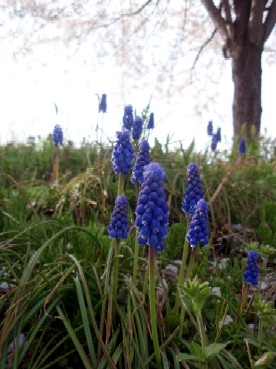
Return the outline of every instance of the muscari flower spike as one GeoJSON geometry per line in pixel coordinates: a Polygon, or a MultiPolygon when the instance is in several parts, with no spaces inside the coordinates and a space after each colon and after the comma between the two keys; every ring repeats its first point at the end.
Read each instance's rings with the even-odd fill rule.
{"type": "Polygon", "coordinates": [[[216,138],[217,142],[221,142],[221,128],[218,128],[216,134],[216,138]]]}
{"type": "Polygon", "coordinates": [[[245,267],[245,272],[244,270],[243,276],[244,280],[249,284],[256,286],[258,285],[258,266],[257,262],[258,256],[258,252],[256,251],[249,251],[248,256],[247,263],[245,267]]]}
{"type": "Polygon", "coordinates": [[[154,127],[154,113],[150,113],[149,121],[148,122],[147,129],[153,129],[154,127]]]}
{"type": "Polygon", "coordinates": [[[117,138],[117,140],[114,147],[112,155],[112,162],[114,170],[116,174],[119,173],[128,174],[129,170],[132,168],[134,159],[134,151],[130,141],[130,132],[127,130],[122,130],[124,131],[116,132],[117,138]]]}
{"type": "Polygon", "coordinates": [[[192,247],[197,247],[198,243],[202,246],[204,246],[208,244],[209,231],[208,228],[208,210],[209,210],[207,202],[203,199],[200,199],[196,205],[195,210],[195,212],[190,223],[190,228],[186,236],[186,238],[192,247]]]}
{"type": "Polygon", "coordinates": [[[55,125],[53,133],[53,142],[56,147],[61,146],[63,143],[63,134],[61,126],[57,124],[58,125],[55,125]]]}
{"type": "Polygon", "coordinates": [[[130,130],[132,129],[134,121],[133,116],[133,109],[131,105],[128,105],[124,107],[123,124],[123,128],[130,130]]]}
{"type": "Polygon", "coordinates": [[[143,121],[141,117],[137,116],[136,117],[133,124],[132,136],[133,140],[139,140],[141,136],[142,132],[143,125],[143,121]]]}
{"type": "Polygon", "coordinates": [[[184,199],[182,203],[182,210],[187,213],[190,217],[194,215],[196,203],[203,197],[203,191],[198,167],[196,163],[192,162],[188,165],[187,169],[188,177],[186,188],[184,194],[184,199]]]}
{"type": "Polygon", "coordinates": [[[211,121],[209,121],[207,127],[207,132],[208,136],[212,136],[213,132],[213,122],[211,121]]]}
{"type": "Polygon", "coordinates": [[[139,233],[138,242],[141,245],[149,245],[154,246],[156,251],[160,251],[164,250],[165,241],[168,233],[169,224],[167,215],[169,208],[166,202],[166,198],[165,191],[163,187],[163,182],[166,177],[165,171],[159,163],[152,162],[144,167],[144,179],[141,188],[136,209],[136,216],[137,214],[136,223],[137,229],[139,233]]]}
{"type": "Polygon", "coordinates": [[[214,151],[216,150],[218,141],[217,140],[217,135],[215,134],[212,135],[211,146],[211,150],[214,151]]]}
{"type": "Polygon", "coordinates": [[[149,143],[145,140],[140,143],[136,161],[133,170],[131,181],[133,183],[143,182],[144,177],[143,175],[144,171],[144,167],[150,163],[149,143]]]}
{"type": "Polygon", "coordinates": [[[246,140],[245,138],[241,138],[240,142],[239,151],[240,154],[245,154],[246,152],[246,140]]]}
{"type": "Polygon", "coordinates": [[[102,95],[99,105],[99,112],[101,112],[106,113],[107,109],[107,104],[106,100],[107,96],[106,94],[102,94],[102,95]]]}
{"type": "Polygon", "coordinates": [[[122,195],[117,198],[115,202],[115,206],[110,220],[110,224],[107,228],[109,235],[110,238],[123,239],[127,239],[127,238],[130,228],[128,224],[128,219],[127,215],[128,207],[128,203],[127,198],[124,196],[126,195],[122,195]]]}

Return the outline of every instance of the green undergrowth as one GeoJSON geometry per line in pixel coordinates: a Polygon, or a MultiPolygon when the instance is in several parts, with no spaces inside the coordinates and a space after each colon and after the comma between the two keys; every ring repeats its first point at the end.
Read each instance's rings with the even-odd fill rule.
{"type": "Polygon", "coordinates": [[[129,182],[129,175],[125,180],[125,193],[129,201],[129,219],[131,227],[128,239],[121,242],[119,254],[115,255],[113,246],[106,229],[109,222],[117,192],[118,182],[110,162],[112,147],[96,147],[85,144],[78,148],[68,145],[60,149],[59,184],[55,186],[53,170],[55,151],[50,140],[24,145],[11,144],[0,148],[0,369],[93,368],[133,369],[176,368],[195,369],[276,368],[275,307],[259,288],[250,288],[245,302],[241,304],[243,287],[242,275],[248,250],[257,249],[259,253],[260,280],[265,280],[275,267],[276,229],[276,159],[269,140],[265,139],[260,143],[258,153],[249,151],[228,178],[228,174],[239,155],[225,153],[195,152],[193,143],[187,148],[170,149],[156,141],[151,150],[151,160],[159,162],[166,169],[167,177],[165,187],[170,208],[170,228],[165,250],[158,255],[155,273],[156,283],[156,316],[161,363],[157,362],[151,325],[148,256],[148,248],[139,248],[137,280],[132,281],[136,236],[134,224],[138,189],[129,182]],[[179,281],[178,276],[188,222],[180,209],[187,178],[186,167],[192,160],[199,166],[206,199],[210,205],[209,225],[211,233],[210,246],[198,250],[190,278],[179,281]],[[119,261],[117,294],[114,298],[114,265],[119,261]],[[213,197],[225,177],[227,178],[217,196],[213,197]]]}

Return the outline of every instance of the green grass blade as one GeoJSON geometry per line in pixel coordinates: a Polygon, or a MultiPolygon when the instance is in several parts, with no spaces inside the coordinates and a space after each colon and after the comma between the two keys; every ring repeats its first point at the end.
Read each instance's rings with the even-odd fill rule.
{"type": "Polygon", "coordinates": [[[88,317],[86,308],[82,289],[79,278],[77,276],[74,280],[77,292],[80,309],[84,328],[87,343],[90,357],[90,359],[94,367],[98,366],[97,365],[97,362],[95,350],[93,341],[89,325],[88,317]]]}
{"type": "Polygon", "coordinates": [[[70,323],[65,316],[59,306],[55,307],[57,308],[58,313],[62,320],[76,348],[82,360],[83,364],[86,369],[95,369],[90,362],[84,350],[75,333],[75,332],[70,323]]]}

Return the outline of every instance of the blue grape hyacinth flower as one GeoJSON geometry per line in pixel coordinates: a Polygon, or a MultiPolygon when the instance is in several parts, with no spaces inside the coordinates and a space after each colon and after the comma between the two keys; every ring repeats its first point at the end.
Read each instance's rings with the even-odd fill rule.
{"type": "Polygon", "coordinates": [[[112,155],[112,162],[114,170],[116,174],[119,173],[128,174],[129,170],[132,168],[134,159],[134,151],[130,141],[130,133],[128,130],[124,130],[116,133],[117,137],[117,140],[114,147],[112,155]]]}
{"type": "Polygon", "coordinates": [[[136,117],[133,124],[132,135],[133,140],[139,140],[141,136],[143,127],[143,121],[141,117],[137,116],[136,117]]]}
{"type": "Polygon", "coordinates": [[[153,129],[155,125],[154,118],[154,113],[150,113],[149,121],[148,122],[147,129],[153,129]]]}
{"type": "Polygon", "coordinates": [[[216,138],[217,142],[221,142],[221,128],[218,128],[216,134],[216,138]]]}
{"type": "Polygon", "coordinates": [[[107,96],[106,94],[102,94],[102,95],[99,105],[99,112],[101,112],[106,113],[107,109],[107,102],[106,100],[107,96]]]}
{"type": "Polygon", "coordinates": [[[131,180],[132,184],[133,183],[143,182],[144,178],[143,174],[144,172],[144,167],[150,163],[150,155],[149,151],[150,147],[148,142],[145,140],[140,143],[136,161],[133,170],[131,180]]]}
{"type": "Polygon", "coordinates": [[[132,129],[134,121],[133,114],[133,109],[131,105],[128,105],[124,107],[123,124],[123,128],[130,130],[132,129]]]}
{"type": "Polygon", "coordinates": [[[245,270],[243,274],[243,279],[249,284],[256,286],[258,285],[258,266],[257,262],[258,256],[258,252],[256,251],[249,251],[248,256],[247,263],[245,267],[245,270]]]}
{"type": "Polygon", "coordinates": [[[207,134],[210,136],[212,136],[213,132],[213,122],[211,121],[209,121],[207,127],[207,134]]]}
{"type": "Polygon", "coordinates": [[[246,140],[245,138],[241,138],[240,142],[239,151],[240,154],[245,154],[246,152],[246,140]]]}
{"type": "Polygon", "coordinates": [[[160,251],[164,250],[165,241],[167,237],[169,225],[168,215],[167,215],[169,208],[166,202],[166,196],[163,183],[166,178],[166,173],[159,163],[152,162],[144,167],[144,179],[142,183],[137,205],[136,210],[136,225],[139,233],[138,240],[138,245],[149,245],[154,246],[156,251],[160,251]]]}
{"type": "Polygon", "coordinates": [[[190,217],[194,215],[196,203],[203,197],[203,191],[198,167],[196,163],[192,162],[187,167],[188,178],[185,191],[184,194],[184,198],[182,204],[182,210],[187,213],[190,217]]]}
{"type": "Polygon", "coordinates": [[[53,142],[56,147],[61,146],[63,143],[63,132],[61,126],[57,124],[58,125],[55,125],[53,133],[53,142]]]}
{"type": "Polygon", "coordinates": [[[196,205],[195,210],[195,212],[190,223],[190,228],[186,236],[186,238],[190,244],[192,248],[196,247],[199,243],[202,247],[208,244],[209,233],[208,226],[208,212],[209,210],[207,202],[203,199],[200,199],[196,205]]]}
{"type": "Polygon", "coordinates": [[[217,135],[215,134],[212,135],[211,146],[211,150],[214,151],[216,150],[218,141],[217,140],[217,135]]]}
{"type": "Polygon", "coordinates": [[[124,196],[126,195],[122,195],[117,198],[115,202],[115,206],[110,220],[110,224],[107,228],[109,235],[110,238],[123,239],[127,239],[128,234],[130,230],[130,228],[128,224],[128,218],[127,214],[128,210],[128,203],[127,198],[124,196]]]}

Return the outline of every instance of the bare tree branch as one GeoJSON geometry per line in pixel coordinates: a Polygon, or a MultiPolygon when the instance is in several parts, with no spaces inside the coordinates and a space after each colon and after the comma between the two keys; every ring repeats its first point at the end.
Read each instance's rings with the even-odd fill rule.
{"type": "Polygon", "coordinates": [[[264,33],[264,29],[262,21],[263,18],[263,14],[265,7],[266,0],[253,0],[252,2],[250,16],[248,31],[249,31],[249,37],[250,41],[256,45],[261,45],[263,42],[264,33]]]}
{"type": "Polygon", "coordinates": [[[217,31],[217,29],[215,28],[211,35],[201,46],[193,63],[191,70],[195,70],[194,69],[197,63],[202,52],[207,45],[211,42],[215,35],[217,31]]]}
{"type": "Polygon", "coordinates": [[[229,1],[230,0],[223,0],[222,2],[225,12],[225,17],[227,24],[231,27],[229,28],[233,28],[232,22],[233,23],[232,19],[230,6],[229,1]]]}
{"type": "Polygon", "coordinates": [[[276,0],[273,0],[268,11],[264,26],[265,31],[264,32],[264,42],[266,42],[270,35],[275,25],[276,21],[276,0]]]}
{"type": "Polygon", "coordinates": [[[216,6],[215,6],[213,1],[211,0],[201,0],[202,3],[208,12],[208,13],[210,17],[214,23],[217,29],[220,33],[223,39],[227,40],[231,37],[230,36],[228,32],[226,23],[224,19],[221,15],[220,12],[216,6]]]}

